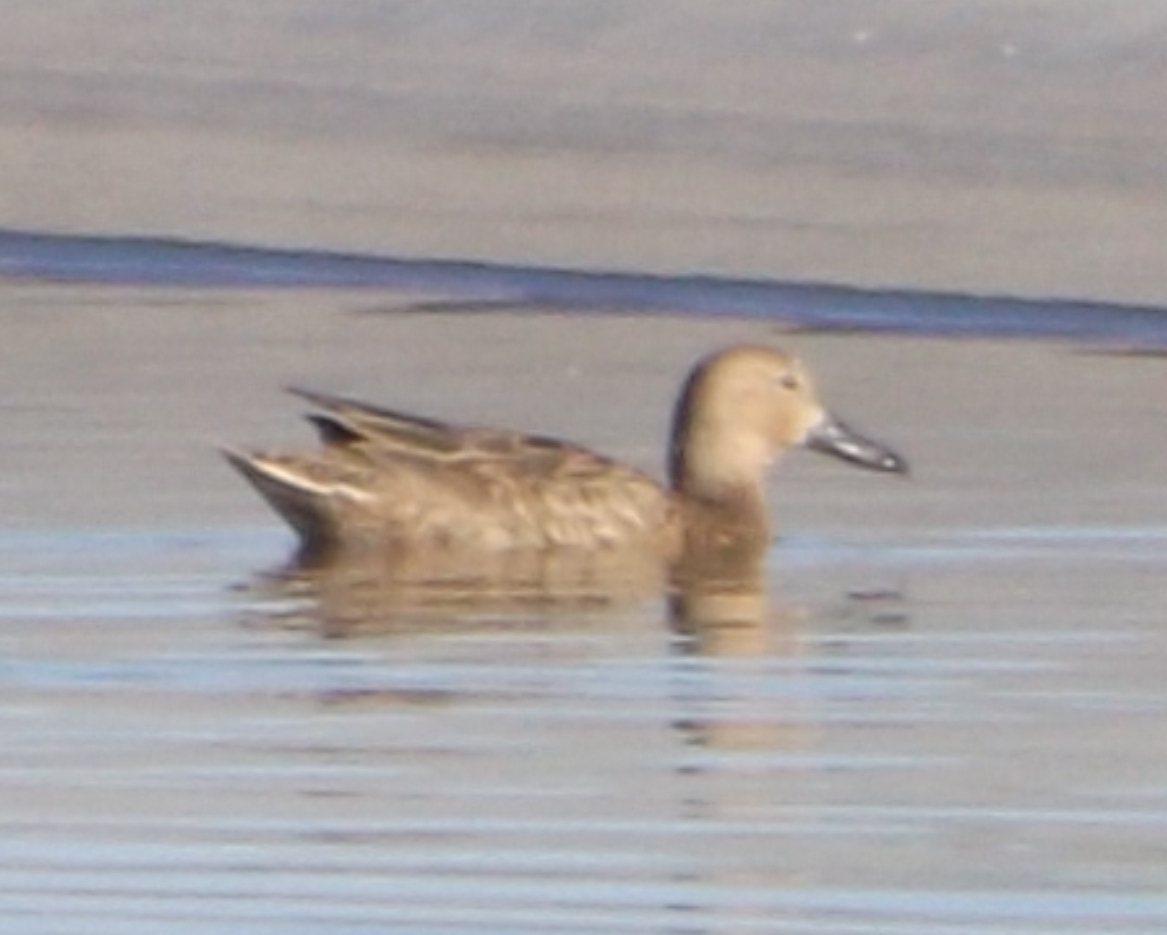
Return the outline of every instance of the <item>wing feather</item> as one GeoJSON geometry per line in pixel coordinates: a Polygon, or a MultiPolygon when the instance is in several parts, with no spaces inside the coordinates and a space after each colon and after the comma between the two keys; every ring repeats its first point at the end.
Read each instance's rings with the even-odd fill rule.
{"type": "Polygon", "coordinates": [[[483,471],[493,468],[546,478],[578,478],[612,470],[617,463],[583,447],[553,438],[504,430],[459,426],[342,397],[291,386],[289,392],[311,403],[315,410],[307,417],[316,426],[324,445],[358,450],[375,460],[396,455],[414,461],[479,466],[483,471]]]}

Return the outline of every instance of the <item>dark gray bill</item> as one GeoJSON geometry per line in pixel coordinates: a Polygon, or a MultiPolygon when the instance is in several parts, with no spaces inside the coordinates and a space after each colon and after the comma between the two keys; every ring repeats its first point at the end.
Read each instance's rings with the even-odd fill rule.
{"type": "Polygon", "coordinates": [[[904,474],[908,473],[908,465],[905,459],[890,449],[859,434],[829,414],[809,433],[805,443],[808,448],[837,457],[850,463],[871,469],[904,474]]]}

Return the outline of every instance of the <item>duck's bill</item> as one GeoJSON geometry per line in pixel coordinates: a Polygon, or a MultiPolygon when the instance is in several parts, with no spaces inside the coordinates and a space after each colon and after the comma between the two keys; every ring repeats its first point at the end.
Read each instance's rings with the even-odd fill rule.
{"type": "Polygon", "coordinates": [[[865,468],[887,472],[906,474],[909,470],[907,461],[894,451],[860,434],[832,416],[827,415],[810,432],[804,444],[810,449],[837,457],[845,461],[865,468]]]}

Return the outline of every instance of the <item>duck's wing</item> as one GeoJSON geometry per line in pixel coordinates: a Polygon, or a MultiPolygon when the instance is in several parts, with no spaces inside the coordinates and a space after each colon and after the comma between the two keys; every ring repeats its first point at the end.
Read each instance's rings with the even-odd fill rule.
{"type": "Polygon", "coordinates": [[[466,430],[449,424],[342,397],[296,387],[288,387],[290,393],[311,403],[314,410],[308,416],[320,433],[322,442],[328,447],[349,448],[373,445],[434,458],[447,458],[457,454],[464,447],[466,430]]]}
{"type": "Polygon", "coordinates": [[[339,396],[293,387],[288,391],[311,403],[314,410],[308,417],[317,428],[326,447],[352,451],[374,459],[397,456],[416,462],[428,462],[434,467],[458,465],[548,478],[567,475],[576,477],[619,469],[618,464],[581,446],[552,438],[504,430],[454,425],[339,396]]]}

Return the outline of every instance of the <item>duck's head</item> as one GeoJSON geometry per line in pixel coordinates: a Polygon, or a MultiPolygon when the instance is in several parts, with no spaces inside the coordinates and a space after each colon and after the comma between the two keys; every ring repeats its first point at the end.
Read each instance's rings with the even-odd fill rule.
{"type": "Polygon", "coordinates": [[[820,402],[808,373],[797,359],[773,347],[746,345],[720,351],[698,363],[686,381],[674,413],[670,453],[670,479],[675,490],[703,500],[716,501],[742,493],[760,494],[765,472],[784,449],[801,446],[833,455],[858,466],[886,472],[907,473],[907,462],[892,450],[860,435],[838,420],[820,402]]]}

